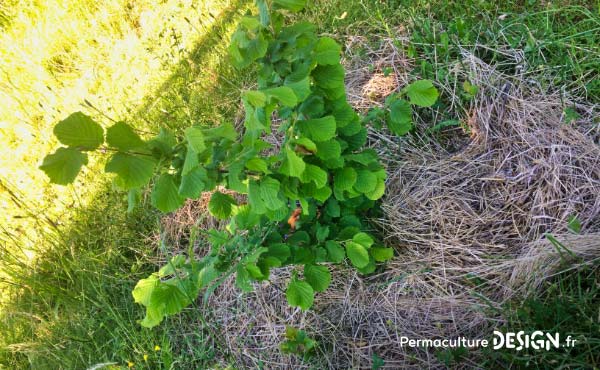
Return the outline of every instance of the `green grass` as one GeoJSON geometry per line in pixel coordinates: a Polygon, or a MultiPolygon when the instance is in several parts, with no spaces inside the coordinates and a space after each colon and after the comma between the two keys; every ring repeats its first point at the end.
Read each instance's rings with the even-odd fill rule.
{"type": "Polygon", "coordinates": [[[508,349],[490,352],[486,354],[488,368],[493,368],[501,364],[510,365],[515,368],[543,369],[552,368],[600,368],[600,263],[576,271],[562,274],[549,281],[538,294],[532,295],[522,302],[511,302],[503,313],[507,322],[499,331],[517,331],[522,330],[528,333],[538,330],[551,333],[560,333],[562,342],[568,335],[577,340],[575,346],[568,348],[553,349],[549,351],[524,350],[520,352],[508,349]]]}
{"type": "MultiPolygon", "coordinates": [[[[48,141],[52,124],[74,110],[83,109],[108,126],[110,119],[126,119],[145,131],[156,132],[161,125],[178,131],[192,124],[214,125],[234,119],[239,109],[239,89],[252,85],[253,73],[233,71],[225,57],[228,37],[249,1],[221,1],[215,9],[205,7],[194,11],[173,0],[154,12],[155,19],[168,19],[137,35],[139,18],[129,16],[149,9],[146,1],[112,2],[105,4],[89,2],[66,10],[73,22],[65,25],[65,36],[56,36],[43,53],[30,46],[15,54],[7,46],[2,51],[4,76],[16,76],[14,81],[2,80],[4,99],[0,125],[9,155],[2,157],[3,203],[12,209],[2,215],[0,298],[0,369],[75,369],[105,362],[115,362],[115,367],[125,367],[133,361],[135,368],[162,369],[204,368],[215,365],[214,355],[219,348],[219,328],[203,319],[210,316],[206,307],[192,307],[151,330],[141,328],[136,322],[143,317],[143,309],[134,303],[130,293],[137,280],[156,270],[156,260],[163,252],[151,236],[157,234],[159,215],[146,206],[127,216],[125,195],[113,192],[108,181],[98,181],[93,166],[76,187],[49,189],[35,164],[55,143],[48,141]],[[130,65],[117,58],[103,63],[117,40],[131,40],[116,54],[129,56],[130,65]],[[91,98],[75,94],[80,83],[85,83],[91,98]],[[94,24],[90,14],[105,14],[105,9],[113,10],[94,24]],[[27,153],[20,164],[11,159],[19,153],[27,153]],[[80,49],[73,48],[78,38],[85,41],[80,49]],[[90,79],[86,71],[95,71],[100,75],[90,79]],[[27,64],[16,56],[30,56],[27,64]],[[127,37],[132,31],[140,41],[127,37]],[[93,104],[93,108],[83,102],[84,97],[93,104]]],[[[447,68],[459,58],[458,45],[466,46],[484,60],[505,65],[504,54],[473,46],[478,43],[497,50],[505,46],[522,50],[530,69],[545,87],[574,89],[582,99],[598,103],[600,96],[598,82],[600,19],[597,2],[554,2],[548,6],[535,2],[498,2],[469,0],[456,4],[445,1],[369,1],[316,0],[299,17],[317,23],[320,32],[339,37],[350,34],[365,36],[376,45],[381,35],[396,35],[401,25],[411,41],[407,52],[417,60],[413,74],[431,78],[446,85],[453,82],[447,68]]],[[[577,347],[577,353],[558,352],[533,359],[536,364],[552,366],[568,361],[598,363],[598,322],[598,268],[559,277],[543,294],[506,308],[509,327],[532,328],[547,322],[547,328],[591,337],[587,347],[577,347]]],[[[4,45],[17,45],[37,22],[50,28],[54,6],[31,2],[21,13],[8,5],[0,5],[0,16],[4,45]]],[[[527,360],[499,353],[487,364],[491,369],[506,360],[518,366],[526,366],[527,360]]]]}

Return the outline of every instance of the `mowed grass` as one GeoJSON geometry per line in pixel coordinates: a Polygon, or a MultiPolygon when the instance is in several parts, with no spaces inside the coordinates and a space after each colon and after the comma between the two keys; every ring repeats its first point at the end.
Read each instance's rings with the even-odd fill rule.
{"type": "MultiPolygon", "coordinates": [[[[73,111],[83,110],[107,126],[114,120],[126,119],[148,135],[164,125],[177,131],[194,123],[213,125],[233,119],[239,110],[239,88],[251,85],[254,73],[233,71],[225,57],[229,37],[239,16],[247,10],[249,1],[161,2],[112,0],[105,2],[31,2],[0,5],[1,44],[0,127],[2,144],[6,149],[0,156],[0,196],[3,203],[1,267],[0,362],[8,369],[81,369],[105,362],[115,368],[190,369],[229,365],[217,362],[214,357],[219,347],[219,328],[203,320],[205,307],[192,307],[151,330],[141,328],[136,322],[144,316],[141,307],[134,304],[130,293],[137,280],[156,270],[159,255],[169,250],[158,250],[159,214],[146,204],[127,216],[125,195],[112,191],[109,179],[98,180],[103,158],[92,158],[93,164],[72,187],[51,187],[35,165],[57,145],[50,132],[53,125],[73,111]]],[[[376,45],[381,36],[407,35],[411,41],[406,52],[415,59],[413,74],[452,85],[448,66],[460,58],[459,46],[466,47],[487,61],[503,65],[506,55],[493,51],[506,47],[521,49],[530,72],[548,87],[575,91],[581,98],[597,103],[600,92],[597,75],[600,17],[597,3],[583,2],[499,2],[468,0],[455,5],[445,1],[369,1],[314,0],[298,17],[316,23],[321,32],[340,39],[347,34],[363,36],[376,45]]],[[[573,290],[560,290],[567,297],[565,309],[590,304],[589,295],[575,295],[573,290]]],[[[514,325],[527,322],[510,307],[506,310],[514,325]]],[[[556,306],[551,296],[542,302],[551,309],[556,306]]]]}

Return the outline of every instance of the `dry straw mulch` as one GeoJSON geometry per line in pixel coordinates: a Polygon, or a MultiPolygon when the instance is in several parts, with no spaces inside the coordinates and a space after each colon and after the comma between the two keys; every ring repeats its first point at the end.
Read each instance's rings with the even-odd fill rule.
{"type": "MultiPolygon", "coordinates": [[[[293,368],[309,367],[296,358],[282,354],[279,350],[286,324],[302,328],[318,339],[321,345],[317,359],[318,367],[339,368],[370,368],[373,353],[385,360],[385,368],[437,368],[442,366],[432,350],[404,348],[399,345],[401,335],[416,339],[452,338],[458,336],[490,339],[491,332],[501,321],[496,309],[509,299],[521,297],[541,287],[546,279],[560,271],[600,259],[600,148],[597,143],[598,129],[592,123],[596,107],[578,105],[581,116],[577,122],[565,125],[563,112],[566,97],[540,91],[522,76],[506,76],[465,51],[462,63],[452,71],[459,77],[479,86],[479,92],[468,111],[455,111],[469,131],[460,150],[451,152],[423,132],[432,125],[418,118],[416,135],[399,139],[383,131],[370,131],[370,145],[380,152],[388,170],[387,192],[382,204],[383,218],[372,221],[380,228],[386,244],[396,249],[396,257],[377,274],[365,277],[348,268],[334,267],[332,286],[325,292],[318,295],[313,310],[304,312],[288,307],[283,290],[290,273],[289,269],[274,270],[270,284],[257,285],[253,293],[242,295],[230,278],[210,298],[207,319],[219,326],[221,338],[215,338],[227,346],[219,353],[225,365],[233,360],[238,367],[293,368]],[[560,252],[543,237],[549,231],[576,256],[560,252]],[[582,225],[582,233],[576,236],[567,230],[568,217],[576,214],[582,225]]],[[[369,60],[352,57],[353,46],[361,40],[350,37],[347,81],[350,100],[358,110],[379,104],[386,95],[410,83],[405,71],[410,64],[388,39],[380,49],[368,51],[369,60]],[[393,66],[393,72],[387,76],[381,72],[382,66],[393,66]]],[[[174,239],[206,212],[205,201],[198,201],[164,221],[174,239]]],[[[476,367],[480,354],[473,350],[462,366],[476,367]]]]}

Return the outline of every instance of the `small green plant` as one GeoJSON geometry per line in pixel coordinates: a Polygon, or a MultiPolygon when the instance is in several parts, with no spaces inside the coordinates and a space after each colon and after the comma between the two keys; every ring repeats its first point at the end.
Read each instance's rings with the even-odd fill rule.
{"type": "Polygon", "coordinates": [[[288,326],[286,328],[286,335],[285,333],[286,340],[280,344],[280,348],[283,353],[292,354],[299,356],[306,360],[313,356],[314,352],[317,342],[309,337],[305,331],[301,330],[288,326]]]}
{"type": "MultiPolygon", "coordinates": [[[[196,259],[193,254],[175,256],[157,272],[138,282],[132,293],[135,301],[146,307],[146,316],[140,323],[147,328],[157,325],[167,316],[175,314],[194,302],[204,288],[206,298],[229,276],[235,274],[237,287],[244,291],[252,290],[251,282],[268,280],[271,269],[289,265],[296,266],[285,292],[290,305],[305,310],[311,307],[316,293],[326,290],[331,280],[329,264],[342,262],[346,259],[363,274],[373,273],[377,263],[392,259],[394,250],[379,245],[375,237],[366,231],[365,217],[385,191],[386,172],[373,149],[365,149],[367,132],[358,115],[347,102],[344,81],[345,72],[340,63],[341,47],[333,38],[316,36],[315,26],[305,21],[285,26],[286,15],[304,8],[304,0],[257,0],[258,16],[244,15],[233,37],[229,51],[233,65],[240,68],[258,64],[258,89],[242,92],[245,117],[243,132],[239,132],[230,124],[209,128],[198,125],[188,127],[180,138],[163,127],[156,137],[145,140],[126,122],[117,122],[106,130],[84,113],[75,113],[56,125],[54,133],[63,146],[45,158],[41,168],[55,184],[72,183],[83,166],[88,164],[88,152],[111,153],[104,170],[113,174],[115,187],[128,192],[129,211],[140,201],[141,190],[151,183],[151,203],[162,212],[172,212],[181,207],[186,199],[198,198],[202,192],[213,191],[207,208],[214,217],[230,221],[225,230],[207,230],[204,236],[212,248],[204,258],[196,259]],[[275,148],[263,139],[275,129],[283,138],[279,147],[275,148]]],[[[390,100],[390,121],[395,133],[404,134],[411,128],[411,105],[428,106],[434,103],[438,94],[430,81],[417,81],[403,90],[400,96],[407,95],[410,103],[399,98],[390,100]]]]}
{"type": "Polygon", "coordinates": [[[439,93],[430,80],[418,80],[408,85],[398,93],[389,95],[386,99],[383,108],[374,108],[369,111],[364,120],[364,121],[373,125],[375,127],[380,129],[385,123],[390,131],[397,135],[404,135],[411,131],[413,127],[413,106],[424,107],[429,107],[436,103],[439,93]]]}

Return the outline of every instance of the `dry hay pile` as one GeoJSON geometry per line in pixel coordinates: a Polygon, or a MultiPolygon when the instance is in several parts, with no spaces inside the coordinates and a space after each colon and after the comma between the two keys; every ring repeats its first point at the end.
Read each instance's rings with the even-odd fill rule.
{"type": "MultiPolygon", "coordinates": [[[[283,355],[278,348],[287,324],[302,328],[321,343],[316,366],[322,368],[370,368],[373,353],[385,360],[385,368],[442,368],[432,349],[401,348],[400,336],[416,339],[452,338],[459,336],[490,339],[491,331],[502,321],[493,307],[538,288],[545,279],[563,269],[598,260],[600,253],[600,148],[594,141],[599,132],[591,124],[595,109],[579,105],[581,116],[572,126],[565,123],[560,96],[541,92],[527,84],[520,76],[505,76],[466,52],[461,67],[453,72],[479,86],[479,92],[468,112],[460,112],[471,133],[462,150],[450,153],[422,132],[432,124],[418,123],[415,135],[410,138],[396,138],[384,132],[370,132],[371,145],[380,152],[388,168],[387,192],[382,205],[384,216],[373,222],[379,226],[387,244],[396,248],[396,258],[376,274],[364,278],[349,268],[334,268],[332,286],[325,292],[317,295],[314,308],[307,312],[288,307],[284,291],[291,270],[281,269],[273,272],[271,282],[256,286],[255,292],[242,295],[230,278],[210,298],[207,320],[218,324],[226,349],[221,353],[224,364],[234,361],[238,367],[293,368],[309,367],[296,357],[283,355]],[[551,231],[575,256],[559,251],[543,237],[551,231]],[[567,231],[568,218],[575,214],[583,226],[580,236],[567,231]]],[[[384,54],[395,68],[393,81],[366,70],[364,60],[361,67],[350,63],[348,80],[351,101],[360,109],[373,104],[372,84],[404,86],[409,78],[403,71],[405,60],[393,49],[384,54]]],[[[473,350],[464,363],[465,367],[476,366],[479,354],[473,350]]]]}

